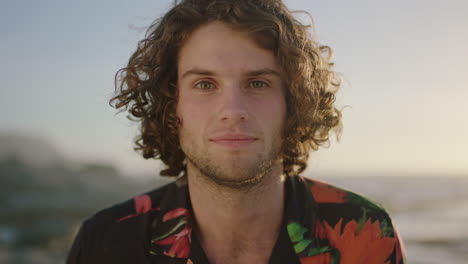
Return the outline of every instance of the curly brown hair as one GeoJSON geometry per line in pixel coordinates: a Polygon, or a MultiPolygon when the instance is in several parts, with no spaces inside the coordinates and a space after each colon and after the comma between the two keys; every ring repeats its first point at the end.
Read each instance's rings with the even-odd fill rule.
{"type": "Polygon", "coordinates": [[[340,78],[332,69],[331,48],[319,44],[313,39],[308,31],[309,25],[305,25],[298,21],[280,0],[183,0],[172,8],[161,18],[157,20],[148,28],[145,39],[139,42],[138,47],[131,57],[127,66],[117,72],[115,79],[116,96],[110,100],[110,104],[121,111],[128,110],[130,119],[141,122],[141,134],[137,136],[135,150],[141,151],[144,158],[160,159],[167,167],[160,171],[160,176],[177,176],[186,170],[185,155],[181,149],[178,136],[179,122],[175,112],[178,95],[176,87],[178,53],[191,33],[200,26],[215,21],[220,21],[251,35],[258,45],[272,51],[285,72],[287,88],[286,96],[287,112],[287,121],[285,127],[282,156],[285,176],[299,174],[305,170],[310,152],[329,141],[329,134],[333,130],[339,135],[341,128],[341,113],[335,106],[335,95],[340,85],[340,78]]]}

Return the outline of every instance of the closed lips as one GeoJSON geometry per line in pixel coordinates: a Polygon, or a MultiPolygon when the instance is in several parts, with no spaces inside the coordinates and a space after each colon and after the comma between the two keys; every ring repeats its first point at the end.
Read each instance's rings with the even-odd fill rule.
{"type": "Polygon", "coordinates": [[[214,137],[209,140],[216,142],[217,141],[247,141],[256,140],[257,138],[252,136],[244,135],[224,135],[222,136],[214,137]]]}

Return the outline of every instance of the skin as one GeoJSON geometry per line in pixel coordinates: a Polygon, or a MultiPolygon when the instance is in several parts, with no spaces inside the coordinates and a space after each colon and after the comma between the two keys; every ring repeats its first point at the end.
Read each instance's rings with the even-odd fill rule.
{"type": "Polygon", "coordinates": [[[222,22],[212,22],[196,29],[180,50],[178,61],[178,96],[177,115],[181,122],[180,129],[180,145],[186,155],[189,190],[196,223],[195,232],[211,263],[267,263],[277,238],[282,220],[284,205],[284,187],[282,173],[281,149],[286,110],[283,73],[272,52],[259,47],[252,38],[245,33],[237,31],[222,22]]]}

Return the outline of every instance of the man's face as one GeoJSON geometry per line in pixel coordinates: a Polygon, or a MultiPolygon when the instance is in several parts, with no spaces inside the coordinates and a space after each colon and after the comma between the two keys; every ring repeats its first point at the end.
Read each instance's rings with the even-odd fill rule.
{"type": "Polygon", "coordinates": [[[271,51],[260,48],[247,34],[233,30],[222,22],[213,22],[202,26],[193,32],[180,51],[178,61],[177,86],[179,94],[177,108],[177,115],[181,121],[180,132],[180,145],[187,158],[188,171],[198,171],[217,184],[234,188],[239,188],[253,185],[259,182],[274,168],[282,170],[280,156],[286,111],[282,72],[280,67],[271,51]]]}

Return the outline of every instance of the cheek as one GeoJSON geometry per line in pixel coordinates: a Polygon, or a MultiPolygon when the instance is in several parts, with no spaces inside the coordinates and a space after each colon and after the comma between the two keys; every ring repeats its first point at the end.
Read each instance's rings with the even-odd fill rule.
{"type": "Polygon", "coordinates": [[[179,105],[176,112],[180,122],[181,129],[187,131],[192,134],[201,129],[205,123],[205,118],[203,113],[206,112],[203,105],[195,105],[192,101],[188,100],[180,100],[179,105]]]}
{"type": "Polygon", "coordinates": [[[177,116],[181,122],[181,127],[186,127],[192,116],[193,116],[193,112],[191,115],[191,103],[188,96],[182,92],[180,92],[177,105],[176,112],[177,116]]]}
{"type": "Polygon", "coordinates": [[[259,117],[261,121],[264,120],[265,125],[268,124],[268,126],[275,129],[284,125],[286,118],[286,102],[281,98],[274,98],[260,104],[256,104],[255,106],[257,109],[256,113],[261,113],[259,117]]]}

